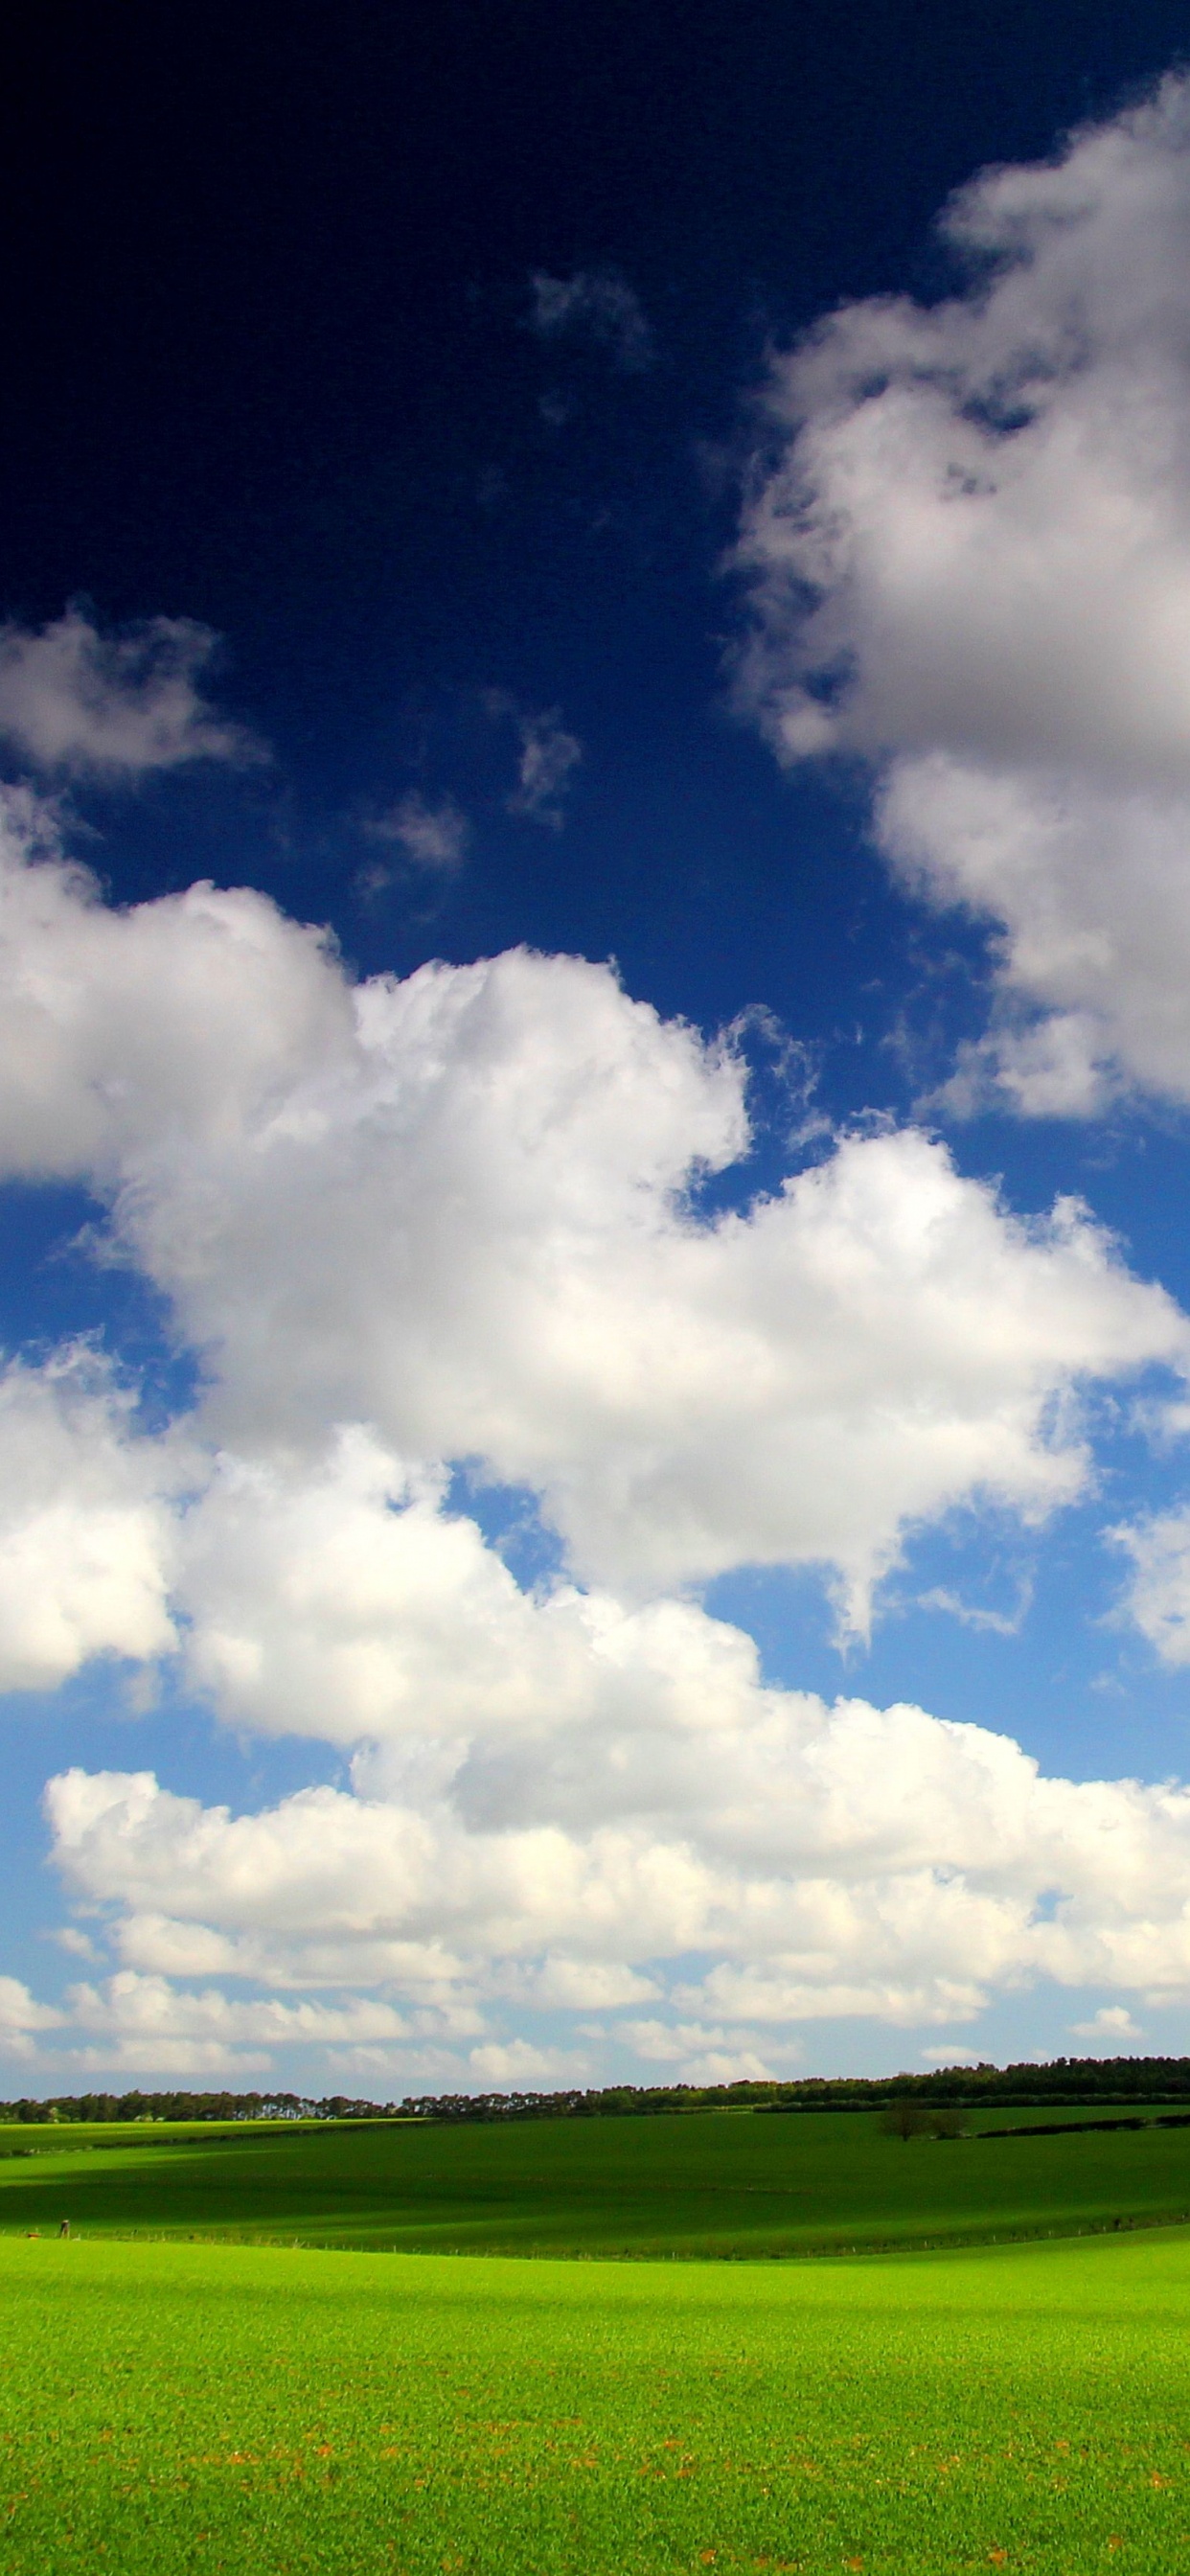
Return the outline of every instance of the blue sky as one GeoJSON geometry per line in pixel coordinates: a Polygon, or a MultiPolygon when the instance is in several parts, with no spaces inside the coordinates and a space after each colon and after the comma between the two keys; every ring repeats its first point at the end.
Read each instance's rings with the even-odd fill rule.
{"type": "Polygon", "coordinates": [[[1,1675],[6,1748],[0,2032],[8,2092],[209,2079],[371,2093],[777,2074],[1190,2045],[1190,1266],[1185,1243],[1190,1027],[1190,97],[1173,9],[1013,6],[596,10],[215,11],[183,29],[133,7],[113,30],[38,21],[5,108],[11,216],[25,247],[4,289],[22,393],[4,418],[0,689],[1,1675]]]}

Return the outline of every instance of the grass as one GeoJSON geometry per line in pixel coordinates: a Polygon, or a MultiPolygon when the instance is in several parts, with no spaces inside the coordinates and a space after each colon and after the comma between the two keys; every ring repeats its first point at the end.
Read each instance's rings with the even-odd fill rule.
{"type": "Polygon", "coordinates": [[[240,2576],[668,2576],[668,2571],[797,2570],[800,2576],[933,2576],[993,2568],[1060,2576],[1110,2569],[1165,2576],[1190,2552],[1190,2446],[1186,2386],[1190,2240],[1155,2234],[927,2257],[794,2265],[534,2263],[160,2244],[0,2241],[3,2563],[13,2576],[54,2576],[106,2567],[125,2576],[221,2571],[240,2576]]]}
{"type": "Polygon", "coordinates": [[[673,2118],[542,2121],[499,2127],[382,2126],[0,2131],[0,2234],[54,2229],[63,2215],[84,2235],[174,2234],[347,2247],[502,2254],[759,2258],[856,2248],[923,2246],[1157,2223],[1190,2214],[1190,2129],[904,2143],[882,2135],[874,2113],[828,2113],[781,2117],[705,2113],[673,2118]]]}

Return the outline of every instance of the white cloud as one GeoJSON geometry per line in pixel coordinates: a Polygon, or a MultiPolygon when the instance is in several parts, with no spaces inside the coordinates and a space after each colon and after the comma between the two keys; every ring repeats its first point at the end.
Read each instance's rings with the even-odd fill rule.
{"type": "Polygon", "coordinates": [[[708,2047],[685,2058],[679,2069],[678,2080],[687,2084],[714,2086],[744,2082],[770,2081],[791,2071],[797,2062],[797,2049],[776,2051],[776,2063],[773,2050],[764,2054],[732,2039],[725,2047],[708,2047]]]}
{"type": "Polygon", "coordinates": [[[1115,2042],[1135,2042],[1143,2038],[1144,2034],[1125,2006],[1108,2006],[1100,2009],[1088,2020],[1069,2025],[1072,2034],[1100,2045],[1115,2042]]]}
{"type": "Polygon", "coordinates": [[[270,902],[248,891],[225,894],[205,884],[122,913],[103,905],[92,877],[57,856],[52,819],[23,793],[0,790],[0,1172],[7,1177],[84,1179],[104,1190],[140,1192],[175,1152],[186,1160],[248,1142],[288,1095],[337,1071],[353,1022],[350,990],[318,933],[286,923],[270,902]]]}
{"type": "Polygon", "coordinates": [[[430,874],[447,877],[457,874],[464,862],[470,836],[468,818],[452,796],[444,796],[434,804],[417,792],[411,792],[382,814],[369,818],[363,827],[368,839],[398,846],[412,865],[430,874]]]}
{"type": "Polygon", "coordinates": [[[897,297],[844,306],[773,366],[769,406],[779,454],[760,459],[741,534],[743,561],[754,568],[757,629],[750,684],[774,738],[798,755],[810,733],[868,753],[941,747],[1012,770],[1037,764],[1190,788],[1190,434],[1187,427],[1190,201],[1190,84],[1172,78],[1152,101],[1080,136],[1054,162],[988,171],[956,196],[941,222],[945,240],[973,269],[968,291],[928,308],[897,297]]]}
{"type": "Polygon", "coordinates": [[[99,1987],[79,1983],[68,1990],[67,2007],[72,2026],[151,2048],[162,2041],[211,2041],[221,2046],[244,2043],[300,2045],[389,2041],[408,2037],[410,2025],[390,2004],[361,1997],[339,2005],[309,2002],[285,2003],[271,1997],[256,2000],[230,1999],[217,1988],[187,1992],[160,1975],[145,1975],[123,1968],[99,1987]]]}
{"type": "Polygon", "coordinates": [[[81,1983],[68,1988],[62,2011],[49,2012],[30,2007],[21,1988],[22,2028],[55,2029],[68,2044],[43,2063],[92,2072],[169,2078],[230,2076],[240,2081],[273,2067],[277,2050],[339,2050],[380,2059],[391,2044],[409,2040],[414,2025],[388,2002],[358,1996],[333,2004],[318,2002],[283,2003],[273,1998],[230,1998],[217,1988],[189,1991],[164,1976],[121,1969],[100,1984],[81,1983]]]}
{"type": "Polygon", "coordinates": [[[893,297],[843,307],[771,367],[768,431],[746,497],[739,560],[749,580],[754,625],[738,669],[740,697],[787,760],[835,749],[861,753],[885,771],[877,830],[893,867],[933,904],[962,906],[995,925],[996,1016],[987,1042],[967,1052],[948,1101],[963,1110],[992,1088],[1024,1114],[1087,1116],[1122,1088],[1190,1100],[1190,555],[1190,82],[1179,76],[1109,124],[1081,133],[1049,163],[984,172],[950,203],[942,235],[971,273],[966,289],[929,308],[893,297]]]}
{"type": "Polygon", "coordinates": [[[634,2004],[657,2000],[663,1990],[653,1977],[642,1975],[621,1962],[549,1956],[528,1974],[500,1980],[500,1993],[530,2002],[539,2008],[613,2011],[634,2004]]]}
{"type": "MultiPolygon", "coordinates": [[[[437,1460],[470,1456],[493,1478],[534,1489],[580,1577],[641,1597],[750,1561],[830,1566],[854,1620],[912,1526],[980,1497],[1035,1521],[1085,1487],[1090,1466],[1073,1399],[1080,1384],[1187,1357],[1187,1326],[1168,1298],[1135,1282],[1081,1209],[1064,1202],[1047,1221],[1023,1224],[917,1131],[857,1136],[746,1212],[700,1222],[687,1197],[701,1170],[727,1166],[747,1142],[743,1068],[731,1051],[625,997],[609,969],[524,953],[352,987],[328,945],[255,894],[199,888],[118,914],[101,905],[87,877],[47,856],[29,863],[29,810],[14,806],[0,875],[0,1171],[86,1181],[109,1205],[112,1242],[170,1299],[179,1335],[203,1354],[210,1386],[196,1428],[228,1453],[187,1537],[193,1585],[210,1593],[208,1656],[231,1666],[214,1630],[237,1637],[235,1549],[269,1559],[269,1522],[301,1549],[340,1507],[354,1522],[380,1583],[423,1532],[440,1566],[472,1543],[414,1513],[399,1537],[387,1528],[388,1498],[432,1493],[437,1460]],[[371,1426],[344,1448],[335,1425],[371,1426]]],[[[341,1616],[349,1662],[363,1674],[367,1623],[359,1602],[341,1616]]],[[[546,1633],[508,1594],[498,1615],[535,1639],[546,1633]]],[[[495,1617],[499,1572],[474,1559],[495,1617]]]]}
{"type": "Polygon", "coordinates": [[[910,889],[1001,922],[996,949],[996,1011],[987,1037],[965,1047],[942,1101],[961,1114],[980,1106],[989,1089],[1024,1115],[1086,1118],[1101,1113],[1115,1096],[1134,1086],[1171,1101],[1190,1100],[1190,872],[1190,798],[1165,792],[1110,788],[1085,778],[994,771],[938,753],[895,762],[877,803],[877,834],[884,851],[910,889]]]}
{"type": "Polygon", "coordinates": [[[160,1444],[134,1435],[134,1398],[88,1344],[66,1346],[40,1368],[14,1363],[0,1374],[0,1689],[51,1689],[94,1655],[108,1653],[141,1660],[163,1654],[177,1642],[166,1599],[175,1546],[170,1493],[180,1479],[179,1461],[170,1468],[160,1444]]]}
{"type": "Polygon", "coordinates": [[[529,326],[543,339],[579,334],[607,347],[618,365],[632,373],[649,367],[655,354],[652,331],[637,295],[619,271],[605,266],[577,270],[565,279],[539,270],[531,276],[532,304],[529,326]]]}
{"type": "Polygon", "coordinates": [[[11,624],[0,628],[0,735],[39,769],[71,775],[109,775],[130,779],[202,758],[241,765],[265,758],[261,746],[240,728],[217,718],[195,685],[217,646],[211,631],[189,619],[152,618],[123,636],[105,637],[79,607],[69,607],[62,617],[36,632],[11,624]]]}

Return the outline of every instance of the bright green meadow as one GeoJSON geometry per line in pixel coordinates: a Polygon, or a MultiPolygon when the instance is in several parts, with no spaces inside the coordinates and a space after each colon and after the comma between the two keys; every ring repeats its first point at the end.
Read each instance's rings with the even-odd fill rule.
{"type": "Polygon", "coordinates": [[[108,2567],[139,2576],[192,2569],[357,2576],[654,2576],[668,2570],[926,2571],[1124,2569],[1165,2576],[1190,2557],[1189,2241],[1152,2233],[949,2255],[780,2265],[526,2262],[167,2244],[2,2240],[6,2566],[19,2576],[108,2567]]]}
{"type": "Polygon", "coordinates": [[[707,2115],[485,2126],[0,2130],[0,2567],[16,2576],[221,2570],[251,2576],[660,2576],[702,2568],[930,2576],[991,2567],[1072,2576],[1109,2568],[1161,2576],[1190,2564],[1190,2229],[1161,2224],[1190,2211],[1190,2129],[900,2142],[868,2114],[707,2115]]]}
{"type": "MultiPolygon", "coordinates": [[[[0,2231],[54,2227],[63,2215],[85,2234],[147,2232],[391,2250],[618,2256],[776,2257],[849,2248],[897,2249],[1190,2217],[1190,2127],[1076,2135],[900,2141],[881,2134],[878,2114],[843,2112],[782,2116],[706,2112],[677,2117],[541,2120],[494,2125],[256,2126],[0,2129],[0,2231]]],[[[991,2115],[978,2123],[985,2130],[1023,2115],[991,2115]]]]}

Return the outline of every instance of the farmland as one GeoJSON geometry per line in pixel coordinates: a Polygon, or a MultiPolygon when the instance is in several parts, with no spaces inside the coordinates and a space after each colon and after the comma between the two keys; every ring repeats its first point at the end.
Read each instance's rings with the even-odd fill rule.
{"type": "Polygon", "coordinates": [[[899,2141],[868,2112],[776,2117],[699,2113],[680,2118],[535,2121],[504,2126],[206,2124],[0,2131],[0,2526],[11,2576],[223,2570],[238,2576],[695,2576],[701,2569],[926,2576],[997,2567],[1053,2576],[1114,2567],[1160,2576],[1190,2551],[1190,2231],[1160,2223],[1190,2209],[1190,2129],[1158,2127],[1000,2135],[1012,2115],[984,2115],[971,2137],[899,2141]]]}
{"type": "Polygon", "coordinates": [[[64,2215],[84,2235],[168,2234],[347,2248],[501,2254],[747,2258],[964,2243],[1179,2219],[1190,2212],[1190,2128],[1093,2129],[1081,2134],[997,2136],[1015,2115],[983,2113],[969,2138],[902,2142],[883,2135],[877,2114],[839,2112],[773,2117],[703,2112],[680,2118],[533,2121],[502,2126],[216,2126],[0,2130],[0,2233],[53,2229],[64,2215]]]}
{"type": "Polygon", "coordinates": [[[168,2244],[2,2241],[5,2565],[17,2576],[57,2576],[102,2565],[141,2576],[221,2568],[233,2576],[371,2576],[658,2576],[658,2571],[775,2569],[893,2576],[1000,2567],[1048,2576],[1116,2567],[1162,2576],[1190,2550],[1190,2415],[1185,2401],[1190,2240],[1156,2233],[948,2255],[789,2265],[517,2262],[168,2244]]]}

